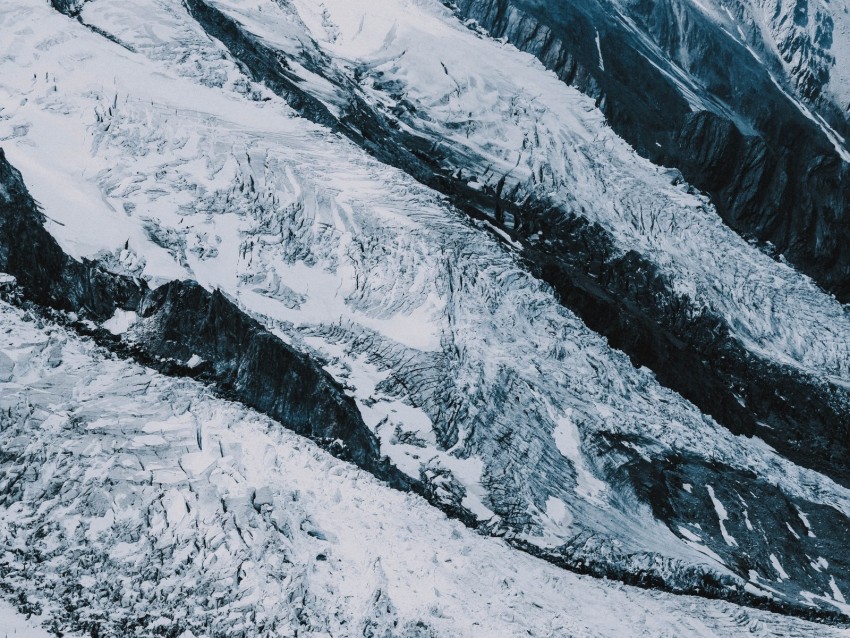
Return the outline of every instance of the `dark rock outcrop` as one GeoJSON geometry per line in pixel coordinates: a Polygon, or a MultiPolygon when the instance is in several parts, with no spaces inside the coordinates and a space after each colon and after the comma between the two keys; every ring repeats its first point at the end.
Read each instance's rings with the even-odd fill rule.
{"type": "Polygon", "coordinates": [[[297,433],[331,445],[346,458],[370,470],[381,470],[375,461],[381,457],[377,440],[363,423],[354,402],[344,394],[331,377],[305,355],[295,351],[242,312],[218,290],[210,292],[193,281],[175,281],[153,290],[145,296],[138,309],[143,320],[142,327],[132,332],[148,351],[156,356],[185,361],[196,355],[206,361],[218,385],[227,395],[272,417],[297,433]]]}
{"type": "Polygon", "coordinates": [[[57,10],[72,17],[78,16],[81,10],[83,5],[87,0],[50,0],[51,5],[57,10]]]}
{"type": "Polygon", "coordinates": [[[647,460],[638,459],[623,469],[657,515],[682,537],[690,533],[702,543],[713,536],[710,547],[738,573],[749,574],[751,579],[772,589],[796,595],[802,582],[811,592],[832,592],[831,579],[841,592],[850,587],[847,577],[849,565],[845,548],[846,539],[850,536],[850,521],[834,508],[786,496],[775,486],[750,473],[708,465],[703,461],[681,457],[647,460]],[[720,469],[724,480],[718,481],[720,469]],[[746,552],[739,551],[739,547],[746,547],[746,552]]]}
{"type": "Polygon", "coordinates": [[[689,182],[708,193],[725,221],[737,231],[770,242],[795,265],[843,301],[850,300],[850,230],[846,220],[850,204],[850,165],[842,161],[823,129],[806,117],[772,79],[769,70],[694,6],[674,0],[634,3],[625,19],[611,6],[599,2],[550,4],[532,0],[460,0],[453,5],[462,17],[474,20],[495,37],[502,37],[537,57],[564,81],[594,97],[615,131],[653,162],[679,168],[689,182]],[[598,30],[606,59],[604,72],[599,66],[595,38],[598,30]],[[698,97],[701,103],[689,105],[685,90],[698,97]]]}
{"type": "Polygon", "coordinates": [[[803,466],[815,469],[846,485],[850,484],[850,466],[846,461],[850,446],[850,391],[790,367],[773,363],[749,351],[733,336],[722,318],[706,310],[696,316],[688,299],[677,296],[652,263],[633,251],[620,256],[604,229],[581,218],[555,210],[536,216],[536,225],[549,240],[544,244],[529,244],[525,252],[529,266],[554,287],[562,303],[577,313],[590,328],[606,336],[612,346],[625,351],[635,364],[653,369],[659,382],[679,393],[735,433],[750,436],[757,434],[786,457],[803,466]]]}

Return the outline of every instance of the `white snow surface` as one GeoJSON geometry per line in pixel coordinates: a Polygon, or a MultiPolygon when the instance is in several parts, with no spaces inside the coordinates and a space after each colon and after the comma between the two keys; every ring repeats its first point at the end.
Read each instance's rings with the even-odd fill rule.
{"type": "Polygon", "coordinates": [[[707,485],[706,487],[718,517],[719,525],[723,538],[727,545],[732,546],[738,546],[738,544],[734,537],[729,534],[725,526],[725,523],[728,519],[728,512],[716,496],[712,485],[707,485]]]}
{"type": "MultiPolygon", "coordinates": [[[[195,381],[167,377],[122,360],[57,327],[39,324],[0,302],[0,351],[16,362],[14,379],[0,386],[0,444],[3,448],[0,520],[4,582],[30,602],[42,605],[46,627],[64,632],[82,622],[100,625],[101,635],[152,636],[159,630],[189,631],[191,636],[379,636],[562,637],[729,636],[848,636],[850,632],[715,601],[642,590],[569,573],[508,547],[502,540],[478,536],[413,495],[398,492],[245,407],[216,398],[195,381]]],[[[0,621],[34,638],[46,636],[0,606],[0,621]]]]}
{"type": "MultiPolygon", "coordinates": [[[[758,474],[787,493],[850,514],[850,492],[815,472],[799,468],[752,440],[732,435],[610,347],[557,302],[550,289],[524,271],[509,248],[455,212],[441,197],[324,129],[297,117],[282,101],[246,79],[231,58],[192,21],[181,5],[163,0],[95,0],[86,4],[81,17],[122,42],[124,47],[32,0],[4,0],[0,13],[0,135],[6,152],[49,217],[48,229],[73,256],[99,257],[112,270],[143,276],[154,284],[186,276],[209,288],[218,287],[287,342],[326,361],[329,372],[346,385],[392,461],[414,477],[450,476],[463,490],[462,506],[496,526],[509,499],[529,518],[518,531],[528,541],[546,547],[565,542],[582,527],[613,539],[624,552],[651,552],[726,572],[717,554],[687,542],[656,521],[633,494],[606,488],[603,479],[618,461],[601,457],[592,443],[604,433],[633,435],[638,452],[652,458],[678,452],[758,474]]],[[[693,301],[723,313],[741,338],[765,356],[846,381],[850,372],[850,325],[841,306],[792,269],[770,260],[725,228],[705,200],[672,185],[666,174],[637,157],[606,125],[590,100],[565,86],[529,56],[463,29],[438,2],[341,0],[281,2],[216,2],[283,51],[311,45],[312,36],[345,74],[356,61],[398,80],[425,117],[416,126],[464,149],[478,166],[492,165],[486,181],[505,175],[525,189],[540,190],[607,227],[622,246],[648,254],[693,301]]],[[[334,107],[337,87],[305,71],[305,85],[334,107]]],[[[139,434],[132,445],[162,445],[161,431],[139,434]]],[[[367,81],[362,90],[373,100],[388,99],[367,81]]],[[[210,449],[184,463],[205,463],[210,449]]],[[[114,529],[115,520],[106,519],[100,532],[114,529]]],[[[176,516],[180,503],[161,506],[176,516]]],[[[184,478],[170,465],[162,472],[184,478]]]]}
{"type": "MultiPolygon", "coordinates": [[[[28,617],[22,614],[13,607],[0,599],[0,638],[51,638],[51,635],[40,626],[39,622],[42,618],[35,616],[28,617]]],[[[68,638],[74,638],[72,635],[68,638]]]]}
{"type": "Polygon", "coordinates": [[[114,335],[125,334],[137,320],[137,313],[130,311],[125,311],[120,309],[116,309],[113,317],[102,324],[102,327],[106,329],[114,335]]]}

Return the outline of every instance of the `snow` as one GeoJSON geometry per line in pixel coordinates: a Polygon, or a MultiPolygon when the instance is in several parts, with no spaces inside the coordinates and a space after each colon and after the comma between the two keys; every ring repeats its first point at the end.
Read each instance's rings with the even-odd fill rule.
{"type": "MultiPolygon", "coordinates": [[[[1,559],[5,584],[45,608],[44,618],[66,633],[78,620],[101,626],[101,635],[116,635],[124,617],[141,619],[134,635],[151,636],[158,627],[196,636],[238,634],[273,635],[342,635],[384,622],[390,636],[415,636],[417,626],[435,636],[642,636],[653,635],[726,636],[741,617],[777,635],[847,635],[840,630],[717,601],[637,589],[567,572],[512,549],[501,540],[481,537],[439,513],[417,496],[397,492],[260,415],[216,397],[196,381],[166,377],[112,356],[58,327],[25,321],[20,311],[0,303],[0,318],[6,328],[0,350],[12,359],[29,362],[12,383],[0,385],[0,404],[6,417],[0,438],[6,454],[0,464],[5,476],[15,475],[21,490],[14,505],[0,507],[0,532],[10,550],[1,559]],[[45,344],[59,337],[62,364],[47,366],[45,344]],[[197,448],[196,422],[203,422],[208,453],[197,448]],[[24,470],[35,458],[43,459],[39,474],[24,470]],[[57,526],[49,523],[75,517],[80,526],[57,526]],[[28,395],[27,385],[46,389],[28,395]],[[161,437],[144,439],[141,434],[154,432],[161,437]]],[[[3,607],[0,618],[35,638],[46,637],[3,607]]],[[[565,504],[551,499],[547,508],[554,518],[567,516],[565,504]]]]}
{"type": "Polygon", "coordinates": [[[780,563],[778,559],[774,554],[770,554],[769,557],[771,563],[774,568],[779,576],[779,580],[790,578],[780,563]]]}
{"type": "Polygon", "coordinates": [[[772,73],[768,73],[773,83],[805,117],[817,125],[831,142],[836,152],[845,163],[850,163],[850,151],[847,147],[846,140],[841,136],[828,124],[824,121],[822,117],[814,113],[799,99],[789,93],[775,77],[772,73]]]}
{"type": "Polygon", "coordinates": [[[725,521],[728,520],[728,513],[722,503],[716,498],[713,486],[707,485],[706,487],[718,517],[721,533],[726,544],[730,546],[738,546],[738,544],[734,537],[731,536],[726,529],[725,525],[725,521]]]}
{"type": "Polygon", "coordinates": [[[808,15],[806,20],[801,22],[794,18],[798,5],[792,0],[752,0],[746,3],[750,19],[756,25],[770,47],[780,59],[789,78],[796,83],[808,72],[826,68],[828,80],[823,88],[826,96],[841,110],[850,102],[850,16],[846,3],[809,2],[806,8],[808,15]]]}
{"type": "MultiPolygon", "coordinates": [[[[492,184],[505,175],[507,190],[519,184],[518,199],[530,192],[544,194],[599,223],[612,232],[624,250],[635,249],[654,261],[693,302],[695,311],[706,306],[726,317],[736,335],[755,352],[779,362],[798,366],[813,374],[846,378],[850,372],[850,324],[840,305],[807,278],[756,250],[727,228],[705,198],[688,194],[664,181],[662,173],[641,159],[607,128],[591,99],[562,84],[532,57],[451,26],[439,8],[426,1],[408,5],[396,0],[382,3],[380,11],[366,1],[329,0],[321,3],[297,0],[298,12],[328,55],[335,56],[342,73],[354,62],[379,74],[383,84],[392,79],[403,87],[405,100],[412,101],[423,116],[403,120],[418,133],[458,148],[461,155],[480,167],[478,177],[492,184]],[[338,26],[332,43],[320,28],[325,14],[338,26]],[[476,124],[458,131],[442,123],[463,123],[467,118],[476,124]],[[428,52],[441,51],[438,61],[428,52]],[[530,139],[540,139],[539,145],[529,145],[530,139]]],[[[376,102],[392,105],[392,97],[372,86],[368,76],[360,83],[365,94],[376,102]]],[[[250,27],[254,22],[243,8],[239,15],[250,27]]]]}
{"type": "Polygon", "coordinates": [[[600,495],[606,491],[605,483],[594,476],[587,468],[580,447],[579,430],[567,415],[556,420],[557,425],[553,434],[558,450],[573,463],[577,473],[577,483],[576,492],[589,500],[598,500],[600,495]]]}
{"type": "MultiPolygon", "coordinates": [[[[657,555],[729,574],[707,531],[701,546],[661,525],[630,491],[609,488],[605,480],[621,469],[584,442],[619,436],[643,459],[681,454],[751,472],[790,495],[850,513],[850,492],[815,472],[793,465],[753,439],[733,436],[610,347],[559,304],[550,288],[531,276],[506,243],[470,223],[439,195],[375,160],[336,134],[297,117],[283,101],[245,79],[238,65],[175,2],[98,0],[86,4],[83,18],[131,47],[122,47],[40,5],[10,0],[0,9],[0,28],[15,35],[0,42],[0,135],[26,123],[28,130],[3,146],[52,220],[47,227],[73,255],[93,257],[156,283],[185,276],[223,292],[282,339],[325,362],[327,370],[346,387],[391,460],[414,478],[426,474],[461,486],[460,504],[483,521],[500,521],[512,498],[528,517],[515,532],[544,547],[561,546],[581,531],[621,544],[624,555],[657,555]]],[[[705,200],[670,185],[669,175],[641,160],[609,130],[592,101],[560,83],[528,55],[469,32],[436,2],[299,1],[295,3],[217,1],[216,5],[283,50],[328,56],[332,78],[363,65],[363,95],[378,103],[390,99],[374,82],[376,72],[400,83],[423,117],[403,123],[457,148],[491,183],[504,175],[525,194],[544,191],[612,231],[622,250],[634,248],[651,257],[681,290],[693,291],[694,308],[708,305],[728,317],[736,333],[775,360],[843,378],[850,374],[850,326],[842,308],[796,272],[767,258],[725,228],[705,200]],[[648,213],[644,225],[633,215],[641,208],[648,213]],[[468,132],[446,125],[467,122],[468,132]]],[[[120,444],[131,460],[149,449],[145,476],[172,490],[214,467],[216,423],[203,422],[203,450],[195,450],[200,423],[182,412],[176,420],[154,419],[120,444]],[[155,458],[182,431],[190,448],[166,463],[155,458]]],[[[346,96],[313,74],[304,85],[333,106],[346,96]]],[[[130,338],[136,325],[114,319],[130,338]]],[[[102,537],[114,530],[101,515],[102,537]]],[[[270,485],[264,474],[251,485],[270,485]]],[[[251,443],[251,455],[266,454],[251,443]]]]}
{"type": "Polygon", "coordinates": [[[599,57],[599,67],[601,71],[605,71],[604,61],[601,48],[601,43],[600,36],[598,30],[596,32],[595,41],[599,57]]]}
{"type": "Polygon", "coordinates": [[[679,532],[686,538],[691,541],[696,542],[701,542],[702,539],[696,534],[691,531],[685,527],[680,525],[678,528],[679,532]]]}
{"type": "Polygon", "coordinates": [[[813,531],[809,520],[806,514],[799,509],[800,508],[795,508],[799,517],[803,524],[809,537],[815,538],[816,536],[813,531]]]}
{"type": "Polygon", "coordinates": [[[566,518],[567,514],[567,510],[563,501],[554,497],[550,497],[547,501],[547,515],[554,519],[560,520],[566,518]]]}
{"type": "Polygon", "coordinates": [[[137,320],[138,317],[136,312],[116,309],[113,317],[102,324],[103,327],[114,335],[125,334],[137,320]]]}
{"type": "Polygon", "coordinates": [[[50,634],[39,626],[39,619],[35,617],[28,618],[22,615],[15,609],[7,603],[0,599],[0,638],[50,638],[50,634]]]}
{"type": "Polygon", "coordinates": [[[745,47],[760,64],[767,58],[771,61],[764,65],[773,82],[802,113],[822,130],[845,162],[850,161],[850,147],[845,139],[834,130],[816,110],[825,97],[837,112],[845,111],[850,99],[850,12],[845,4],[814,1],[802,3],[791,0],[730,0],[712,0],[707,4],[691,0],[704,13],[722,25],[733,25],[740,38],[734,38],[725,26],[720,27],[745,47]],[[820,97],[815,104],[807,103],[802,94],[810,80],[819,84],[822,77],[826,80],[820,97]],[[778,79],[771,69],[777,67],[785,72],[778,79]],[[807,16],[801,21],[797,16],[801,9],[807,16]],[[740,17],[736,17],[730,9],[731,3],[740,17]]]}
{"type": "Polygon", "coordinates": [[[704,555],[719,565],[724,565],[724,560],[715,552],[701,543],[686,539],[685,543],[700,553],[704,555]]]}
{"type": "Polygon", "coordinates": [[[834,576],[831,576],[829,583],[833,598],[837,601],[843,604],[846,603],[845,598],[840,590],[836,584],[834,576]]]}

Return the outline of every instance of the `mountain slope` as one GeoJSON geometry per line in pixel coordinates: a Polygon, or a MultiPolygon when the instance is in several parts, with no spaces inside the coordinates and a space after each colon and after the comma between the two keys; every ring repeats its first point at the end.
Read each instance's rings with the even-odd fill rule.
{"type": "MultiPolygon", "coordinates": [[[[76,260],[90,258],[109,281],[129,281],[143,291],[95,308],[89,302],[62,306],[116,334],[115,352],[155,355],[151,364],[179,374],[212,365],[218,389],[240,350],[244,325],[309,370],[324,367],[325,389],[351,418],[339,441],[322,441],[381,476],[385,454],[431,501],[480,530],[570,569],[679,592],[696,593],[828,620],[846,618],[850,571],[845,550],[850,502],[846,484],[847,347],[850,325],[842,306],[793,269],[770,258],[723,226],[709,202],[672,173],[644,161],[613,133],[591,100],[566,86],[528,55],[465,27],[434,2],[324,2],[187,2],[94,0],[61,14],[42,4],[13,0],[2,8],[0,27],[8,34],[0,75],[3,147],[24,181],[8,167],[0,209],[6,219],[20,202],[37,222],[28,238],[6,235],[0,253],[31,251],[45,230],[55,237],[77,285],[89,276],[76,260]],[[630,330],[665,342],[652,370],[639,368],[592,329],[611,308],[630,330]],[[673,379],[691,360],[705,365],[688,379],[696,390],[703,381],[731,406],[713,420],[708,392],[696,406],[673,379]],[[674,347],[691,358],[663,367],[674,347]]],[[[313,436],[335,425],[312,397],[300,430],[277,405],[278,396],[298,396],[297,384],[280,380],[281,361],[261,345],[238,377],[270,402],[259,406],[241,393],[232,397],[267,412],[283,424],[313,436]]],[[[41,302],[51,280],[24,281],[27,265],[17,274],[28,297],[41,302]]],[[[123,407],[97,404],[94,413],[123,407]]],[[[111,526],[102,542],[116,542],[111,526]]],[[[349,564],[330,580],[357,569],[349,564]]]]}
{"type": "Polygon", "coordinates": [[[843,96],[848,90],[845,61],[848,47],[846,2],[821,3],[797,2],[697,2],[678,0],[639,2],[542,3],[537,0],[462,0],[456,4],[461,16],[474,20],[495,37],[502,37],[537,56],[565,82],[575,85],[596,99],[614,129],[644,156],[663,164],[679,168],[690,182],[708,193],[726,222],[741,233],[767,242],[843,301],[848,299],[848,260],[845,216],[848,209],[850,120],[843,96]]]}

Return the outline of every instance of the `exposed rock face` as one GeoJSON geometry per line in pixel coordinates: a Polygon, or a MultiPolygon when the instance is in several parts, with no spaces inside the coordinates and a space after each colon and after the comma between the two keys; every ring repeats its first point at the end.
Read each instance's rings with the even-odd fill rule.
{"type": "Polygon", "coordinates": [[[0,215],[0,270],[14,275],[30,297],[38,303],[65,310],[82,311],[102,320],[111,317],[116,308],[131,309],[138,305],[147,287],[132,279],[111,274],[92,263],[81,263],[67,256],[42,226],[44,218],[29,195],[19,172],[10,165],[0,148],[0,179],[2,215],[0,215]]]}
{"type": "Polygon", "coordinates": [[[134,345],[146,362],[168,370],[198,355],[207,365],[199,370],[226,394],[274,418],[288,428],[328,445],[337,453],[398,486],[411,486],[392,466],[380,459],[378,444],[351,400],[326,372],[306,356],[295,351],[242,312],[218,291],[211,293],[192,281],[173,282],[151,291],[145,282],[107,272],[93,263],[81,263],[67,256],[42,226],[43,218],[29,195],[19,172],[12,168],[0,148],[0,262],[0,270],[14,275],[30,300],[49,307],[78,313],[103,323],[117,310],[138,312],[144,321],[134,331],[134,345]]]}
{"type": "MultiPolygon", "coordinates": [[[[546,3],[524,0],[461,0],[455,4],[460,14],[535,56],[567,82],[596,98],[612,127],[633,146],[652,161],[680,168],[687,180],[710,194],[724,220],[738,231],[772,243],[789,260],[843,300],[850,299],[850,239],[846,217],[850,202],[850,173],[847,146],[801,110],[771,75],[770,58],[763,63],[693,4],[674,0],[627,3],[622,10],[597,3],[546,3]],[[594,42],[598,32],[600,39],[599,52],[594,42]]],[[[816,98],[813,87],[823,81],[801,77],[805,97],[816,98]]],[[[846,114],[841,119],[829,118],[844,136],[850,129],[846,114]]],[[[784,55],[794,57],[795,44],[787,44],[784,55]]]]}
{"type": "Polygon", "coordinates": [[[77,16],[86,0],[50,0],[52,6],[56,9],[68,15],[73,17],[77,16]]]}
{"type": "Polygon", "coordinates": [[[557,291],[562,302],[581,316],[588,326],[607,337],[612,346],[627,352],[635,364],[650,367],[660,382],[681,394],[737,434],[760,437],[802,465],[824,471],[845,485],[850,484],[850,469],[846,461],[850,394],[844,387],[770,361],[748,350],[730,331],[723,319],[708,311],[694,316],[686,300],[676,296],[651,262],[634,252],[618,255],[603,230],[578,218],[567,218],[555,212],[541,218],[540,227],[552,240],[545,248],[531,247],[528,252],[529,261],[557,291]]]}
{"type": "Polygon", "coordinates": [[[794,574],[816,575],[819,587],[824,591],[830,590],[830,576],[819,569],[817,557],[829,555],[843,571],[850,567],[845,556],[831,538],[839,538],[848,533],[847,520],[831,508],[800,502],[779,493],[774,486],[741,472],[730,472],[727,483],[716,485],[714,469],[695,459],[676,457],[650,463],[641,460],[628,468],[631,478],[643,489],[657,514],[674,525],[685,526],[698,522],[700,526],[717,530],[728,541],[716,550],[743,572],[753,570],[760,574],[769,574],[777,571],[778,556],[790,547],[815,560],[787,561],[789,565],[780,563],[787,576],[780,574],[780,578],[795,578],[794,574]],[[748,545],[747,554],[737,553],[734,548],[753,532],[771,536],[771,546],[748,545]],[[742,506],[736,512],[726,511],[722,503],[735,503],[742,506]],[[831,531],[820,537],[811,530],[813,525],[831,531]],[[746,491],[730,486],[738,483],[747,485],[746,491]],[[680,489],[683,483],[694,486],[690,491],[680,489]],[[761,510],[762,505],[770,502],[770,512],[761,510]],[[752,523],[756,517],[760,522],[752,523]]]}
{"type": "MultiPolygon", "coordinates": [[[[296,352],[243,313],[219,291],[208,292],[196,283],[187,281],[167,284],[148,293],[137,309],[143,321],[131,331],[149,352],[161,357],[187,361],[196,356],[209,363],[216,383],[226,394],[272,417],[297,433],[330,445],[344,457],[388,480],[395,476],[389,467],[376,462],[380,457],[377,441],[365,425],[352,400],[345,396],[329,375],[306,356],[296,352]]],[[[409,485],[403,480],[398,486],[409,485]]]]}

